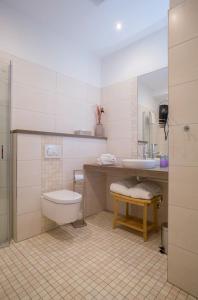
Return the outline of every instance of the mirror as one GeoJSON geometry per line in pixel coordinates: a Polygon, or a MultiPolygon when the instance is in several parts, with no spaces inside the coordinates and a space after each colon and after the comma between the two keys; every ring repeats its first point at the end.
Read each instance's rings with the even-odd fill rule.
{"type": "Polygon", "coordinates": [[[168,155],[168,68],[163,68],[158,70],[138,77],[138,151],[138,155],[144,158],[153,158],[157,157],[161,155],[168,155]]]}

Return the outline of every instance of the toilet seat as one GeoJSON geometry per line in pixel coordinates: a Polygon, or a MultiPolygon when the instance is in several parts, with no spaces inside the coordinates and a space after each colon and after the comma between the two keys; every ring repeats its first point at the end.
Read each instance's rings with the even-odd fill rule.
{"type": "Polygon", "coordinates": [[[81,202],[82,197],[83,196],[78,193],[69,190],[63,189],[65,190],[61,190],[45,193],[43,194],[43,198],[45,198],[45,199],[58,204],[72,204],[81,202]]]}

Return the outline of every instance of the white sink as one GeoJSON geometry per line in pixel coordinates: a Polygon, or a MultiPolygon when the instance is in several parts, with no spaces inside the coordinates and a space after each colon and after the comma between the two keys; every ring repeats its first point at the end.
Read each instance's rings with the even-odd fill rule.
{"type": "Polygon", "coordinates": [[[157,165],[157,163],[155,159],[145,159],[147,160],[141,159],[122,159],[122,163],[124,167],[139,169],[148,169],[155,168],[157,165]]]}

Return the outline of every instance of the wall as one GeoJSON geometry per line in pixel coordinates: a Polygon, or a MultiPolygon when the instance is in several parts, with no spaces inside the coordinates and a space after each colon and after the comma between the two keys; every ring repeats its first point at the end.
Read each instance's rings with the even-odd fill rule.
{"type": "Polygon", "coordinates": [[[15,11],[12,7],[9,7],[0,1],[0,50],[7,52],[31,62],[33,62],[54,70],[58,72],[94,85],[100,86],[100,61],[98,57],[81,46],[83,45],[78,45],[64,36],[61,36],[59,33],[47,30],[47,26],[43,26],[20,13],[15,11]]]}
{"type": "Polygon", "coordinates": [[[101,153],[105,152],[106,144],[106,140],[99,140],[51,136],[37,135],[15,134],[15,146],[17,173],[15,177],[16,183],[16,187],[14,201],[14,237],[15,241],[20,241],[39,234],[44,231],[54,228],[57,225],[41,215],[41,202],[40,198],[42,193],[65,188],[69,189],[73,189],[73,169],[82,169],[84,163],[93,163],[101,153]],[[61,146],[63,155],[61,159],[46,159],[44,153],[44,148],[45,144],[56,144],[61,146]]]}
{"type": "Polygon", "coordinates": [[[117,82],[124,81],[153,71],[167,66],[168,63],[167,58],[167,30],[166,28],[134,43],[127,47],[116,52],[109,56],[105,57],[102,61],[102,73],[101,77],[102,82],[102,86],[113,84],[117,82]]]}
{"type": "Polygon", "coordinates": [[[170,144],[169,148],[170,158],[169,181],[169,237],[168,270],[168,280],[198,298],[198,236],[197,232],[198,224],[197,177],[198,179],[198,119],[198,104],[197,100],[198,94],[198,61],[197,57],[198,49],[198,0],[189,0],[183,1],[172,1],[169,19],[169,94],[170,116],[170,144]],[[186,124],[190,127],[189,131],[185,132],[184,127],[186,124]]]}
{"type": "Polygon", "coordinates": [[[12,60],[13,65],[12,70],[12,129],[23,129],[38,130],[56,132],[64,132],[73,133],[74,130],[81,129],[91,130],[93,132],[95,124],[95,112],[96,104],[100,104],[100,89],[94,86],[62,74],[39,65],[28,62],[14,57],[12,60]]]}
{"type": "MultiPolygon", "coordinates": [[[[42,216],[40,198],[42,193],[48,191],[65,188],[72,189],[73,169],[82,169],[84,163],[95,162],[97,157],[106,151],[106,140],[95,140],[72,138],[53,137],[26,135],[17,135],[14,148],[15,152],[14,193],[14,240],[20,241],[50,229],[57,225],[42,216]],[[46,143],[53,144],[60,144],[63,149],[63,158],[59,160],[44,159],[44,146],[46,143]]],[[[37,130],[55,132],[72,132],[76,129],[87,129],[93,132],[95,123],[95,106],[100,103],[100,89],[94,86],[33,63],[11,56],[9,54],[1,52],[0,56],[2,60],[8,63],[11,58],[12,60],[12,129],[22,129],[37,130]]]]}
{"type": "MultiPolygon", "coordinates": [[[[72,189],[72,175],[74,169],[82,169],[83,164],[87,162],[95,162],[97,157],[106,151],[106,141],[98,140],[85,140],[74,138],[60,138],[26,135],[19,135],[14,148],[16,152],[14,156],[15,160],[14,197],[14,240],[20,241],[50,229],[57,225],[42,216],[40,196],[42,192],[65,188],[72,189]],[[63,158],[60,160],[45,160],[43,154],[44,143],[61,144],[63,148],[63,158]]],[[[65,75],[42,66],[16,57],[5,52],[0,51],[0,56],[1,60],[7,63],[12,59],[12,87],[11,96],[12,100],[11,115],[11,123],[12,129],[23,129],[72,133],[76,129],[85,129],[94,131],[95,121],[95,106],[100,103],[101,90],[97,87],[79,80],[65,75]]]]}
{"type": "Polygon", "coordinates": [[[164,29],[158,32],[132,44],[126,48],[116,52],[109,56],[105,57],[102,61],[102,103],[105,109],[105,130],[108,137],[107,147],[108,151],[120,157],[131,158],[129,157],[137,158],[137,136],[138,124],[137,115],[138,111],[137,104],[137,76],[148,73],[161,68],[167,66],[167,30],[164,29]]]}
{"type": "Polygon", "coordinates": [[[102,88],[102,104],[104,108],[105,112],[104,120],[105,128],[105,133],[108,137],[107,144],[108,153],[109,152],[115,155],[119,158],[124,158],[137,157],[137,79],[132,79],[122,82],[118,83],[102,88]]]}

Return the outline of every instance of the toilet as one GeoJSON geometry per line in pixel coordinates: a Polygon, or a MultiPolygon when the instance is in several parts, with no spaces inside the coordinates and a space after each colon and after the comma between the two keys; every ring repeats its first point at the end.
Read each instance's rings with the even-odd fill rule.
{"type": "Polygon", "coordinates": [[[42,211],[43,215],[57,223],[59,225],[67,224],[75,221],[80,218],[80,208],[82,197],[80,194],[69,190],[63,189],[65,190],[59,190],[46,193],[43,194],[41,198],[41,203],[42,211]]]}

